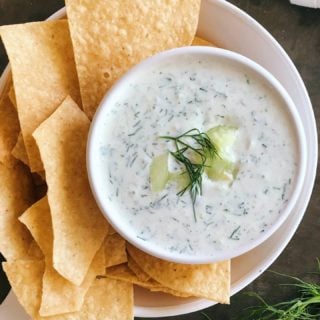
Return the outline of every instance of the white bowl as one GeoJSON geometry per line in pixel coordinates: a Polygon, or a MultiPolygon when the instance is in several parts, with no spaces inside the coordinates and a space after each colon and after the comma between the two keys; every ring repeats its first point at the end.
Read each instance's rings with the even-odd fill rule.
{"type": "MultiPolygon", "coordinates": [[[[235,294],[252,282],[272,264],[286,247],[299,225],[302,219],[311,195],[316,174],[318,151],[317,132],[314,115],[310,99],[300,75],[289,57],[279,44],[259,23],[237,7],[224,0],[203,0],[201,9],[200,18],[197,34],[223,48],[237,52],[257,62],[273,74],[285,88],[292,98],[302,121],[306,136],[307,160],[307,169],[303,185],[303,189],[296,204],[287,219],[282,225],[270,238],[254,249],[239,257],[232,259],[231,264],[231,295],[235,294]]],[[[152,292],[136,287],[134,297],[134,313],[136,317],[167,317],[194,312],[211,306],[215,303],[206,299],[179,298],[164,294],[152,292]]],[[[0,307],[0,319],[14,320],[16,319],[25,320],[29,319],[17,300],[12,290],[0,307]]],[[[65,17],[66,13],[64,7],[49,18],[58,19],[65,17]]],[[[7,67],[0,80],[0,92],[7,79],[9,70],[7,67]]]]}
{"type": "MultiPolygon", "coordinates": [[[[88,137],[87,154],[87,165],[90,184],[95,198],[102,212],[113,227],[120,234],[129,242],[140,249],[154,256],[177,263],[194,264],[210,263],[234,258],[251,250],[270,237],[283,223],[296,203],[301,190],[306,169],[306,154],[304,129],[294,103],[284,88],[269,72],[253,61],[239,54],[223,49],[200,46],[198,47],[183,47],[162,52],[141,62],[132,68],[114,84],[104,97],[93,119],[88,137]],[[248,240],[240,243],[232,241],[233,246],[229,248],[217,249],[215,243],[207,247],[204,253],[180,253],[167,250],[160,243],[155,244],[151,241],[146,241],[137,236],[137,230],[129,225],[118,207],[114,204],[118,197],[109,200],[108,195],[112,193],[108,179],[103,178],[109,170],[105,163],[105,155],[100,152],[101,143],[105,143],[108,136],[107,131],[110,124],[108,119],[113,112],[109,112],[117,107],[117,103],[131,91],[131,87],[146,77],[146,73],[149,69],[162,71],[161,67],[173,61],[180,61],[181,68],[188,68],[189,61],[182,63],[186,57],[196,60],[206,61],[210,60],[221,66],[231,66],[236,76],[244,73],[252,75],[256,81],[263,86],[271,89],[271,93],[281,100],[281,108],[288,112],[288,120],[292,125],[294,133],[292,138],[297,137],[296,141],[291,142],[297,144],[297,170],[296,175],[293,179],[292,190],[287,203],[274,209],[281,212],[270,222],[271,226],[265,228],[264,232],[254,235],[254,240],[248,240]]],[[[120,113],[122,121],[126,122],[127,117],[130,118],[130,114],[140,110],[138,108],[133,111],[129,107],[120,113]]],[[[168,232],[160,227],[152,226],[154,219],[150,219],[147,224],[152,230],[159,229],[168,232]]],[[[196,232],[198,238],[204,242],[206,233],[196,232]]],[[[164,125],[159,118],[157,131],[159,135],[164,125]]],[[[186,243],[189,239],[182,236],[180,241],[186,243]]],[[[118,117],[112,121],[121,121],[118,117]]],[[[211,74],[216,77],[214,69],[211,74]]],[[[114,153],[122,152],[115,149],[114,153]]],[[[256,224],[261,223],[258,218],[256,224]]],[[[151,201],[147,196],[146,201],[151,201]]],[[[141,171],[139,167],[134,169],[141,171]]],[[[243,216],[244,220],[249,216],[243,216]]],[[[220,229],[225,227],[222,224],[220,229]]],[[[174,211],[179,210],[175,207],[174,211]]],[[[228,232],[227,230],[221,234],[228,232]]],[[[119,145],[114,145],[115,148],[119,145]]]]}

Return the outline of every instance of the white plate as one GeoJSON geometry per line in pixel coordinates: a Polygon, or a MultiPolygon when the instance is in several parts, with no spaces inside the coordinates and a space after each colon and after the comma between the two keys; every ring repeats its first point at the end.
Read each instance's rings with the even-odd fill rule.
{"type": "MultiPolygon", "coordinates": [[[[297,107],[305,130],[307,143],[307,171],[302,192],[296,205],[288,218],[278,231],[264,243],[253,250],[232,260],[232,281],[231,288],[233,295],[249,284],[271,265],[284,249],[294,234],[303,216],[311,195],[316,173],[318,147],[316,125],[312,107],[304,84],[293,63],[283,49],[265,29],[253,19],[238,8],[223,0],[203,0],[201,9],[198,35],[215,43],[219,46],[242,54],[259,63],[271,72],[283,85],[291,96],[297,107]]],[[[178,315],[193,312],[211,306],[214,302],[201,299],[181,299],[158,293],[151,293],[143,289],[135,288],[135,317],[157,317],[178,315]]],[[[28,318],[18,305],[15,295],[11,293],[0,307],[0,319],[12,320],[17,319],[24,320],[28,318]]],[[[56,19],[65,15],[65,10],[61,9],[49,18],[56,19]]],[[[7,71],[5,71],[0,80],[0,92],[7,77],[7,71]]]]}

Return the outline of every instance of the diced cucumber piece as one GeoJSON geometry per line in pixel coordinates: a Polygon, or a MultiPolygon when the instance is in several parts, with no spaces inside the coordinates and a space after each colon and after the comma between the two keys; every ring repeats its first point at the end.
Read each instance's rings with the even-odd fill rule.
{"type": "Polygon", "coordinates": [[[150,176],[151,188],[153,192],[159,192],[163,190],[169,180],[170,175],[168,169],[168,153],[165,153],[154,158],[152,161],[150,168],[150,176]]]}
{"type": "Polygon", "coordinates": [[[236,139],[237,135],[237,128],[231,126],[227,126],[222,125],[214,127],[207,131],[207,134],[210,139],[214,145],[218,148],[218,151],[222,152],[233,145],[236,139]]]}
{"type": "Polygon", "coordinates": [[[210,160],[210,161],[207,165],[205,171],[209,179],[214,180],[233,180],[237,171],[237,170],[234,163],[230,161],[222,159],[223,158],[217,158],[210,160]]]}
{"type": "Polygon", "coordinates": [[[178,172],[174,173],[170,173],[170,177],[169,180],[176,183],[179,190],[182,190],[186,188],[190,182],[190,179],[187,173],[185,172],[178,172]]]}
{"type": "Polygon", "coordinates": [[[207,135],[218,150],[218,157],[211,159],[208,158],[206,162],[206,167],[205,171],[209,179],[214,180],[233,180],[236,175],[238,170],[236,167],[234,162],[230,159],[229,155],[230,155],[229,151],[231,147],[234,143],[236,139],[237,135],[237,128],[230,126],[225,126],[221,125],[212,128],[208,130],[207,135]]]}

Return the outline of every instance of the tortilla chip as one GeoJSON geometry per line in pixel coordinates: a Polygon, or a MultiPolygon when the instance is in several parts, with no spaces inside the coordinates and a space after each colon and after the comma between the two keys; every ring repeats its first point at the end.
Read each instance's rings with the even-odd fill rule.
{"type": "Polygon", "coordinates": [[[30,206],[33,201],[33,188],[31,176],[26,167],[20,163],[17,163],[14,168],[8,168],[1,164],[0,165],[0,179],[1,183],[0,202],[0,250],[7,261],[18,259],[27,255],[32,239],[30,234],[23,224],[21,224],[18,218],[26,208],[30,206]]]}
{"type": "Polygon", "coordinates": [[[28,155],[31,171],[39,171],[43,170],[38,149],[32,136],[33,131],[54,111],[69,93],[80,104],[80,99],[79,88],[67,20],[57,20],[55,21],[49,21],[6,26],[0,27],[0,33],[7,52],[12,70],[17,107],[23,137],[28,155]]]}
{"type": "Polygon", "coordinates": [[[22,133],[20,132],[17,138],[16,143],[13,148],[11,152],[13,156],[14,157],[19,160],[23,162],[25,165],[29,166],[29,161],[26,149],[24,143],[22,133]]]}
{"type": "Polygon", "coordinates": [[[82,307],[86,293],[98,274],[104,273],[104,248],[98,251],[91,264],[88,272],[83,282],[80,286],[76,286],[64,278],[58,273],[54,269],[48,260],[46,260],[46,266],[42,284],[42,300],[40,310],[39,312],[41,316],[48,316],[72,312],[80,311],[82,307]]]}
{"type": "Polygon", "coordinates": [[[189,265],[179,264],[162,260],[149,255],[143,252],[129,244],[127,244],[127,248],[130,255],[143,270],[162,285],[176,291],[211,300],[222,303],[229,303],[230,295],[230,261],[225,261],[211,264],[197,265],[189,265]]]}
{"type": "Polygon", "coordinates": [[[161,286],[158,282],[151,278],[147,281],[142,280],[138,278],[136,274],[130,269],[126,263],[124,264],[123,264],[107,268],[106,273],[106,277],[113,279],[124,281],[130,283],[149,289],[153,287],[160,286],[161,286]]]}
{"type": "Polygon", "coordinates": [[[13,167],[17,162],[15,158],[11,154],[11,152],[16,143],[20,129],[17,113],[12,104],[8,96],[8,91],[6,88],[5,90],[0,98],[0,162],[5,165],[9,167],[13,167]]]}
{"type": "Polygon", "coordinates": [[[113,320],[133,320],[133,285],[122,281],[104,278],[96,279],[88,290],[81,310],[77,312],[46,317],[39,316],[37,311],[41,298],[41,274],[41,262],[35,261],[33,265],[24,261],[19,261],[20,265],[25,267],[32,271],[31,275],[31,279],[27,279],[27,275],[25,274],[24,270],[20,273],[20,268],[13,269],[12,266],[5,266],[6,272],[10,267],[10,281],[18,278],[13,284],[14,290],[20,302],[30,315],[37,320],[113,320]],[[21,274],[19,275],[12,274],[14,271],[21,274]],[[33,278],[36,282],[31,282],[33,278]],[[14,283],[19,281],[18,285],[14,283]]]}
{"type": "Polygon", "coordinates": [[[30,260],[18,260],[13,262],[7,262],[3,263],[3,268],[7,276],[13,290],[18,300],[23,307],[29,315],[33,318],[37,319],[38,311],[40,306],[41,298],[41,288],[42,278],[44,270],[44,261],[30,260]]]}
{"type": "MultiPolygon", "coordinates": [[[[87,293],[81,310],[77,312],[46,317],[35,316],[35,319],[40,320],[110,320],[133,320],[133,285],[125,282],[105,278],[101,278],[95,280],[87,293]]],[[[29,297],[33,300],[34,300],[34,297],[29,297]]]]}
{"type": "Polygon", "coordinates": [[[86,296],[84,304],[77,319],[82,320],[99,320],[106,319],[115,320],[134,320],[133,311],[133,285],[125,282],[106,278],[101,278],[96,280],[89,290],[86,296]]]}
{"type": "Polygon", "coordinates": [[[216,47],[216,45],[202,38],[196,36],[193,40],[192,42],[192,46],[207,46],[216,47]]]}
{"type": "Polygon", "coordinates": [[[155,280],[151,278],[147,280],[142,280],[129,268],[127,264],[123,264],[107,268],[106,276],[112,279],[121,280],[130,283],[134,284],[147,289],[151,291],[159,291],[180,297],[190,297],[190,294],[185,294],[169,288],[165,287],[155,280]]]}
{"type": "Polygon", "coordinates": [[[116,233],[116,232],[112,226],[111,225],[109,226],[108,235],[112,235],[116,233]]]}
{"type": "Polygon", "coordinates": [[[36,242],[45,256],[48,258],[52,257],[53,238],[51,218],[50,213],[50,209],[48,204],[47,197],[40,200],[27,209],[19,218],[19,219],[28,229],[36,242]]]}
{"type": "Polygon", "coordinates": [[[141,267],[129,256],[128,257],[128,266],[136,275],[141,281],[149,281],[147,280],[151,279],[150,275],[149,275],[143,271],[141,267]]]}
{"type": "Polygon", "coordinates": [[[43,260],[44,258],[44,257],[43,253],[35,240],[33,240],[30,245],[28,251],[27,257],[24,259],[43,260]]]}
{"type": "Polygon", "coordinates": [[[98,208],[91,192],[87,176],[86,165],[86,143],[90,123],[88,119],[71,98],[67,97],[60,107],[33,133],[38,145],[46,173],[48,188],[48,199],[52,218],[54,238],[53,266],[64,277],[76,285],[81,284],[97,251],[101,246],[108,230],[108,224],[98,208]]]}
{"type": "Polygon", "coordinates": [[[15,94],[13,85],[11,85],[8,92],[8,96],[11,102],[12,105],[16,110],[17,108],[15,94]]]}
{"type": "Polygon", "coordinates": [[[159,286],[151,287],[149,290],[152,292],[161,292],[173,295],[174,296],[184,298],[192,297],[192,295],[188,293],[181,292],[171,289],[167,287],[161,286],[159,283],[159,286]]]}
{"type": "Polygon", "coordinates": [[[191,44],[197,28],[200,6],[200,0],[178,1],[173,0],[165,1],[149,1],[127,0],[117,1],[95,0],[65,0],[66,7],[78,74],[84,110],[89,118],[93,117],[96,109],[106,92],[118,78],[124,74],[129,68],[145,58],[164,50],[191,44]]]}
{"type": "Polygon", "coordinates": [[[42,300],[39,314],[42,316],[48,316],[78,311],[80,310],[86,293],[93,281],[98,274],[104,273],[104,245],[97,253],[91,265],[83,283],[79,287],[73,284],[64,278],[58,273],[54,269],[52,265],[53,239],[51,216],[47,196],[36,203],[25,212],[19,219],[26,225],[45,255],[45,269],[42,286],[42,300]]]}
{"type": "Polygon", "coordinates": [[[118,234],[116,233],[112,235],[108,235],[105,241],[105,267],[108,267],[120,264],[127,262],[126,245],[125,240],[118,234]]]}
{"type": "MultiPolygon", "coordinates": [[[[107,284],[102,288],[96,288],[96,285],[91,287],[86,297],[86,301],[82,307],[83,311],[72,313],[52,316],[50,317],[41,317],[38,312],[39,310],[42,297],[42,279],[44,272],[44,260],[18,260],[13,262],[7,262],[3,263],[3,268],[6,273],[13,290],[18,300],[25,310],[33,319],[40,320],[73,320],[88,319],[99,320],[104,318],[87,317],[91,311],[91,306],[97,306],[96,314],[102,309],[101,304],[98,307],[96,303],[101,302],[103,296],[103,303],[107,304],[109,296],[113,299],[116,295],[128,298],[120,305],[124,308],[129,308],[130,304],[130,294],[132,290],[128,285],[125,289],[129,292],[123,292],[124,285],[112,286],[107,284]],[[103,291],[104,295],[97,299],[96,293],[101,293],[103,291]],[[116,292],[105,292],[104,289],[112,289],[116,292]]],[[[108,307],[112,303],[110,300],[108,307]]]]}

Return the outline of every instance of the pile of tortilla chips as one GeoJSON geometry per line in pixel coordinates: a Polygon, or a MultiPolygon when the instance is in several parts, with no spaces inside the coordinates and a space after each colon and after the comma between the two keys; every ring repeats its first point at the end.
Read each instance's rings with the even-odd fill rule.
{"type": "Polygon", "coordinates": [[[133,319],[133,284],[138,285],[153,291],[160,291],[180,297],[201,297],[224,303],[229,303],[230,287],[230,261],[206,265],[179,265],[152,257],[127,244],[108,224],[96,205],[89,186],[86,169],[86,143],[90,122],[101,99],[114,82],[133,65],[145,58],[163,50],[193,44],[209,44],[200,39],[194,40],[200,8],[200,0],[179,1],[101,0],[66,0],[68,20],[48,21],[0,27],[0,34],[9,58],[12,72],[0,97],[0,250],[6,259],[3,267],[18,299],[29,315],[35,319],[122,319],[133,319]]]}

